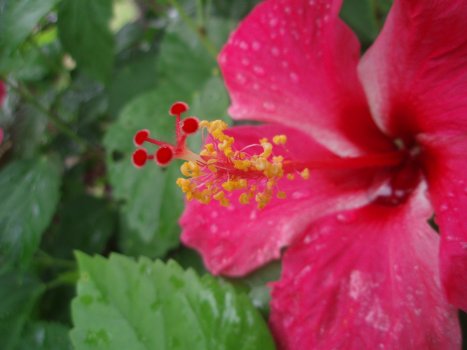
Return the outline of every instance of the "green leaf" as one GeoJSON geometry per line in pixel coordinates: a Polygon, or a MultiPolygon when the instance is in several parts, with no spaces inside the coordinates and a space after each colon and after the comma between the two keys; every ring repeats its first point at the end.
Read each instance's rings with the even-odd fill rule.
{"type": "Polygon", "coordinates": [[[115,116],[119,113],[122,107],[133,98],[156,87],[156,80],[157,76],[156,65],[157,62],[155,54],[151,52],[134,58],[130,61],[125,61],[119,68],[109,84],[109,113],[115,116]]]}
{"type": "Polygon", "coordinates": [[[72,349],[68,335],[69,329],[65,326],[58,323],[36,322],[26,326],[21,339],[15,350],[63,350],[72,349]]]}
{"type": "Polygon", "coordinates": [[[78,294],[72,303],[72,311],[74,327],[71,333],[72,342],[76,349],[110,349],[114,350],[165,349],[215,350],[274,349],[274,343],[265,323],[244,294],[238,293],[226,283],[207,275],[200,278],[192,270],[184,271],[173,261],[164,264],[159,261],[153,262],[145,257],[136,262],[124,256],[113,255],[107,260],[101,257],[90,257],[83,254],[77,254],[82,279],[78,282],[78,294]]]}
{"type": "Polygon", "coordinates": [[[88,74],[97,79],[104,82],[109,79],[113,69],[114,53],[114,43],[113,36],[109,28],[109,22],[112,16],[112,0],[63,0],[59,7],[58,16],[58,20],[59,36],[63,46],[73,57],[79,66],[83,68],[88,74]]]}
{"type": "Polygon", "coordinates": [[[115,226],[115,216],[106,200],[92,197],[84,194],[70,198],[63,203],[57,215],[58,223],[44,241],[46,241],[47,250],[57,257],[66,258],[71,258],[73,255],[73,250],[80,250],[89,253],[101,253],[105,247],[108,240],[115,226]]]}
{"type": "Polygon", "coordinates": [[[17,48],[18,45],[25,40],[35,27],[41,18],[45,16],[56,4],[60,0],[4,0],[2,6],[0,8],[0,46],[2,55],[10,52],[17,48]]]}
{"type": "Polygon", "coordinates": [[[35,158],[37,159],[16,161],[3,168],[0,174],[0,264],[19,262],[23,264],[28,263],[38,246],[43,232],[48,225],[54,213],[59,197],[59,191],[61,180],[61,169],[56,161],[42,157],[35,158]]]}
{"type": "Polygon", "coordinates": [[[373,2],[372,0],[346,0],[342,6],[341,17],[352,27],[365,45],[369,45],[376,37],[378,33],[378,25],[376,19],[376,13],[373,2]]]}
{"type": "Polygon", "coordinates": [[[182,195],[175,183],[179,173],[180,163],[176,161],[168,167],[163,169],[154,164],[149,164],[142,169],[135,169],[131,163],[131,155],[135,149],[132,139],[136,131],[147,128],[151,130],[151,136],[172,143],[174,139],[174,119],[168,115],[168,110],[173,102],[181,100],[192,104],[193,110],[201,119],[220,118],[225,116],[228,103],[227,95],[219,78],[215,63],[205,51],[195,44],[196,38],[186,34],[180,35],[175,31],[166,35],[161,45],[158,67],[159,87],[132,100],[123,110],[119,118],[109,129],[104,140],[107,152],[107,164],[114,197],[122,202],[121,213],[122,217],[120,241],[121,247],[126,254],[137,255],[143,254],[153,257],[161,257],[178,244],[179,229],[177,220],[183,208],[182,195]]]}
{"type": "Polygon", "coordinates": [[[44,289],[38,280],[30,276],[20,274],[14,271],[0,273],[0,348],[4,350],[14,349],[20,338],[22,330],[36,301],[44,289]]]}

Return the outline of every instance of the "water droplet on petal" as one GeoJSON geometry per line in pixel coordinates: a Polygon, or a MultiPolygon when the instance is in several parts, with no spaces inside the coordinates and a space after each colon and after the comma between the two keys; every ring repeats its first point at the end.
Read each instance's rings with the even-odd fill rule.
{"type": "Polygon", "coordinates": [[[291,82],[297,83],[299,81],[299,77],[295,72],[291,72],[290,75],[290,79],[293,81],[291,82]]]}
{"type": "Polygon", "coordinates": [[[236,76],[236,80],[241,84],[244,84],[246,81],[246,79],[244,75],[240,73],[239,72],[236,76]]]}
{"type": "Polygon", "coordinates": [[[280,51],[277,47],[273,47],[271,50],[272,55],[276,57],[280,55],[280,51]]]}
{"type": "Polygon", "coordinates": [[[253,67],[254,72],[258,74],[259,75],[263,75],[265,73],[264,69],[260,66],[257,65],[253,67]]]}
{"type": "Polygon", "coordinates": [[[252,46],[253,50],[257,51],[259,50],[261,46],[259,42],[255,41],[252,43],[252,46]]]}
{"type": "Polygon", "coordinates": [[[267,101],[266,100],[263,104],[263,108],[268,111],[272,111],[271,112],[275,111],[276,108],[274,103],[267,101]]]}

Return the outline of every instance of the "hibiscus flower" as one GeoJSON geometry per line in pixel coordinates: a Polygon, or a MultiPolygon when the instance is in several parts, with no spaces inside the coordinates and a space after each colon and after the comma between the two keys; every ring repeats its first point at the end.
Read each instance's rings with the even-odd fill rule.
{"type": "MultiPolygon", "coordinates": [[[[253,120],[266,123],[259,126],[243,126],[225,130],[225,124],[205,124],[211,136],[201,155],[181,167],[187,178],[179,183],[190,200],[181,219],[182,241],[200,252],[208,269],[215,274],[242,276],[272,260],[282,258],[281,280],[272,284],[270,323],[280,349],[455,349],[460,347],[461,338],[456,309],[467,310],[467,224],[463,217],[467,207],[467,2],[458,0],[449,1],[395,0],[380,36],[360,60],[359,41],[338,16],[342,0],[267,0],[257,6],[232,35],[219,56],[219,61],[232,101],[229,113],[237,120],[253,120]],[[250,188],[249,181],[263,182],[265,190],[254,196],[244,192],[239,197],[236,192],[250,188]],[[433,215],[440,230],[439,235],[427,222],[433,215]],[[270,169],[264,179],[257,172],[263,168],[270,169]]],[[[160,144],[162,151],[154,157],[163,165],[181,151],[178,134],[176,147],[160,144]]],[[[177,131],[181,124],[178,114],[177,131]]]]}

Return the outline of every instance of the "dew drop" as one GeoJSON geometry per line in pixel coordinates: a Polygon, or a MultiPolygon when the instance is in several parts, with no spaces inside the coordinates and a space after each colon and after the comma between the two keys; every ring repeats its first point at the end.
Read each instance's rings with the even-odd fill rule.
{"type": "Polygon", "coordinates": [[[263,108],[268,111],[272,112],[275,111],[276,108],[274,103],[267,101],[266,100],[263,104],[263,108]]]}
{"type": "Polygon", "coordinates": [[[269,22],[269,24],[271,27],[275,27],[278,23],[278,20],[275,18],[271,18],[269,22]]]}
{"type": "Polygon", "coordinates": [[[444,204],[443,203],[440,207],[440,211],[442,212],[446,212],[449,208],[448,205],[444,204]]]}
{"type": "Polygon", "coordinates": [[[253,89],[256,91],[260,90],[259,89],[259,84],[255,83],[253,85],[253,89]]]}
{"type": "Polygon", "coordinates": [[[243,74],[239,73],[236,76],[236,80],[241,84],[245,84],[246,80],[245,76],[243,74]]]}
{"type": "Polygon", "coordinates": [[[239,44],[239,46],[242,50],[246,50],[248,49],[248,45],[245,41],[241,41],[239,44]]]}
{"type": "Polygon", "coordinates": [[[243,58],[241,61],[241,63],[245,66],[249,66],[250,62],[248,58],[243,58]]]}
{"type": "Polygon", "coordinates": [[[264,73],[265,71],[264,70],[261,66],[255,65],[253,68],[254,72],[258,74],[259,75],[265,74],[264,73]]]}
{"type": "Polygon", "coordinates": [[[252,210],[249,217],[250,220],[255,220],[257,216],[257,212],[256,210],[252,210]]]}
{"type": "Polygon", "coordinates": [[[271,50],[272,55],[276,57],[280,55],[280,51],[277,47],[273,47],[271,50]]]}
{"type": "Polygon", "coordinates": [[[259,50],[261,46],[259,42],[255,41],[252,43],[252,46],[253,50],[257,51],[259,50]]]}
{"type": "Polygon", "coordinates": [[[291,72],[290,75],[290,79],[293,81],[291,82],[297,83],[299,81],[299,77],[295,72],[291,72]]]}
{"type": "Polygon", "coordinates": [[[216,224],[212,224],[210,227],[210,231],[213,235],[214,234],[218,232],[218,226],[216,224]]]}

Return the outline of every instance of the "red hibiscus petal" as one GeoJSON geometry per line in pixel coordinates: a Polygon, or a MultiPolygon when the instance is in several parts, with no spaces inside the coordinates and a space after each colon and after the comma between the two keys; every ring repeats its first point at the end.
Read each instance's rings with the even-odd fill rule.
{"type": "Polygon", "coordinates": [[[427,223],[431,210],[421,191],[407,205],[394,207],[371,205],[361,209],[327,217],[314,224],[305,236],[284,254],[282,279],[273,285],[270,323],[281,349],[414,349],[458,349],[460,345],[460,332],[456,310],[448,304],[440,286],[437,261],[438,237],[427,223]]]}
{"type": "MultiPolygon", "coordinates": [[[[357,177],[354,171],[311,171],[310,179],[306,181],[302,179],[291,181],[284,179],[279,183],[279,189],[287,193],[287,200],[273,199],[263,210],[258,210],[255,203],[248,205],[240,205],[236,200],[232,200],[232,205],[227,208],[220,206],[216,201],[206,205],[194,201],[188,202],[180,222],[183,229],[182,242],[200,252],[208,269],[213,273],[235,276],[242,275],[280,256],[281,249],[286,246],[314,220],[328,213],[364,205],[372,199],[371,190],[379,185],[378,179],[372,174],[360,170],[357,177]]],[[[334,155],[299,132],[280,126],[266,125],[232,128],[229,133],[236,138],[235,146],[243,147],[252,143],[257,143],[260,137],[271,137],[276,134],[286,134],[288,139],[284,156],[293,155],[295,159],[323,159],[334,155]]]]}
{"type": "Polygon", "coordinates": [[[467,136],[443,135],[445,136],[427,137],[422,138],[422,142],[427,153],[426,167],[431,199],[435,208],[435,219],[440,228],[441,236],[440,265],[442,281],[449,301],[467,312],[467,222],[465,217],[467,210],[467,136]]]}
{"type": "Polygon", "coordinates": [[[465,92],[467,88],[467,2],[462,0],[442,1],[408,0],[396,0],[379,37],[363,58],[359,67],[360,75],[374,116],[378,124],[390,134],[395,136],[412,135],[419,132],[434,132],[448,130],[465,132],[467,128],[467,96],[465,92]]]}
{"type": "Polygon", "coordinates": [[[366,100],[357,75],[357,67],[360,46],[356,37],[338,17],[341,1],[307,0],[268,0],[256,7],[233,34],[218,58],[232,101],[230,112],[235,119],[246,119],[275,122],[294,127],[313,137],[321,144],[340,155],[346,156],[360,154],[365,151],[375,151],[389,148],[388,142],[376,127],[370,116],[366,100]]]}

